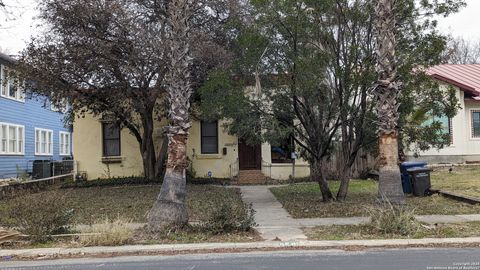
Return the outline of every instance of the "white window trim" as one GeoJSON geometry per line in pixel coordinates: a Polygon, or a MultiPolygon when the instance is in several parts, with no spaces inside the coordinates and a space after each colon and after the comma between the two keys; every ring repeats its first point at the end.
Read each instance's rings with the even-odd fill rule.
{"type": "MultiPolygon", "coordinates": [[[[53,145],[54,139],[53,130],[40,128],[35,128],[35,156],[53,156],[53,145]],[[50,144],[50,148],[48,153],[43,153],[39,152],[39,149],[37,149],[37,131],[41,132],[43,131],[49,133],[51,133],[51,136],[52,140],[50,144]]],[[[48,141],[46,141],[46,142],[48,146],[48,141]]]]}
{"type": "Polygon", "coordinates": [[[71,132],[59,131],[59,155],[62,156],[70,156],[71,154],[71,141],[72,143],[71,136],[71,132]],[[62,153],[61,151],[62,147],[62,135],[68,135],[68,147],[67,151],[62,153]]]}
{"type": "Polygon", "coordinates": [[[25,103],[25,95],[24,86],[18,86],[19,88],[17,92],[17,97],[15,98],[9,96],[10,80],[5,84],[4,84],[3,80],[5,72],[5,68],[2,64],[0,67],[0,97],[14,101],[22,103],[25,103]],[[5,94],[2,93],[4,89],[5,87],[5,94]]]}
{"type": "MultiPolygon", "coordinates": [[[[7,140],[7,152],[2,152],[1,149],[1,144],[0,147],[0,156],[7,156],[5,155],[12,156],[24,156],[25,154],[25,126],[16,124],[1,122],[0,123],[0,128],[4,125],[8,127],[6,128],[7,134],[6,136],[7,140]],[[12,152],[8,151],[9,145],[9,127],[15,127],[17,130],[17,135],[18,133],[18,128],[22,128],[22,132],[23,131],[21,135],[22,139],[22,144],[21,151],[16,152],[12,152]]],[[[17,140],[17,149],[18,147],[19,139],[18,137],[17,140]]],[[[0,136],[0,144],[2,138],[0,136]]]]}
{"type": "Polygon", "coordinates": [[[473,126],[473,113],[476,112],[480,113],[480,109],[476,109],[472,108],[473,109],[469,109],[469,114],[468,118],[469,124],[469,136],[470,140],[480,140],[480,137],[474,137],[473,126]]]}

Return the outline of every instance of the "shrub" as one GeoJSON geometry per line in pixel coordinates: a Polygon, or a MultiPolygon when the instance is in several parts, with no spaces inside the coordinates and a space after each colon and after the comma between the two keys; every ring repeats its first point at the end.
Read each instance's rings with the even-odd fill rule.
{"type": "Polygon", "coordinates": [[[86,188],[90,187],[113,186],[134,185],[153,184],[157,184],[162,182],[161,178],[152,180],[141,177],[132,176],[130,177],[121,177],[117,178],[101,179],[86,181],[71,181],[62,183],[62,188],[86,188]]]}
{"type": "Polygon", "coordinates": [[[130,226],[131,220],[124,219],[120,217],[114,220],[111,220],[107,218],[101,222],[97,224],[93,224],[90,228],[82,233],[87,233],[79,237],[79,243],[83,246],[115,246],[128,244],[132,242],[132,238],[134,233],[134,229],[130,226]]]}
{"type": "Polygon", "coordinates": [[[200,185],[219,185],[226,186],[230,184],[230,179],[222,178],[192,178],[187,176],[186,180],[187,182],[187,184],[200,185]]]}
{"type": "Polygon", "coordinates": [[[29,235],[30,239],[35,242],[43,242],[51,240],[51,235],[68,233],[71,229],[71,220],[73,216],[73,209],[68,209],[66,205],[66,195],[55,191],[54,192],[45,193],[30,194],[27,201],[24,196],[18,196],[12,199],[9,220],[11,226],[15,226],[24,234],[29,235]]]}
{"type": "MultiPolygon", "coordinates": [[[[114,186],[136,185],[157,184],[161,184],[164,179],[147,179],[141,176],[131,176],[129,177],[117,177],[105,179],[100,179],[85,181],[67,181],[62,184],[62,188],[87,188],[91,187],[114,186]]],[[[209,185],[213,184],[222,185],[227,185],[230,183],[230,179],[218,178],[196,178],[191,176],[187,174],[187,183],[191,184],[202,185],[209,185]]]]}
{"type": "Polygon", "coordinates": [[[395,234],[404,236],[408,236],[416,234],[420,228],[420,223],[416,221],[415,216],[414,210],[409,210],[402,206],[393,205],[388,199],[384,197],[381,204],[377,207],[369,209],[368,212],[370,213],[371,223],[370,225],[379,232],[383,234],[395,234]]]}
{"type": "Polygon", "coordinates": [[[254,217],[255,212],[250,205],[243,203],[236,203],[228,199],[217,202],[215,206],[209,209],[204,220],[202,220],[202,226],[214,234],[228,233],[236,231],[247,231],[256,225],[254,217]]]}

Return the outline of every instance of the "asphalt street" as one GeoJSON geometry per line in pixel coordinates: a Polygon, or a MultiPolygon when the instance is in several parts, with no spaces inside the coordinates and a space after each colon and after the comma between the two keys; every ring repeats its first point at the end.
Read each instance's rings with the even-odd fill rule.
{"type": "Polygon", "coordinates": [[[51,270],[62,269],[91,269],[110,270],[114,269],[129,270],[133,269],[144,270],[160,270],[164,269],[173,270],[222,270],[229,269],[233,270],[248,269],[303,270],[311,269],[342,270],[353,269],[351,270],[394,269],[405,270],[409,269],[430,270],[480,270],[480,249],[466,248],[467,249],[453,248],[449,249],[407,249],[373,250],[354,252],[336,250],[324,251],[263,252],[230,254],[217,254],[162,256],[144,256],[132,257],[67,259],[50,261],[13,262],[0,262],[0,269],[47,269],[51,270]]]}

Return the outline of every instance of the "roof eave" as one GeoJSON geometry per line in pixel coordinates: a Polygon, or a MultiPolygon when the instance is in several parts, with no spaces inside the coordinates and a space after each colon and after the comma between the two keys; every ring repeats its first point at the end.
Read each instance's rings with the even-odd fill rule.
{"type": "Polygon", "coordinates": [[[462,91],[468,92],[475,96],[479,96],[480,94],[476,89],[472,87],[459,82],[449,78],[436,74],[431,74],[431,77],[440,81],[459,87],[462,91]]]}
{"type": "Polygon", "coordinates": [[[17,61],[15,59],[3,53],[0,53],[0,61],[7,64],[13,64],[17,61]]]}

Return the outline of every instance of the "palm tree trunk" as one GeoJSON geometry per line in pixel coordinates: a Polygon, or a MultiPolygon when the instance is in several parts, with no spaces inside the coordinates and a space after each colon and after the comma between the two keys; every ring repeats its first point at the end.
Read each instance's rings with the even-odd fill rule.
{"type": "Polygon", "coordinates": [[[379,194],[380,198],[387,199],[396,204],[402,204],[406,201],[402,190],[400,173],[398,165],[398,151],[397,126],[399,115],[398,111],[400,90],[398,83],[395,81],[396,77],[395,38],[395,27],[394,0],[378,0],[376,12],[377,18],[376,33],[377,31],[377,46],[378,70],[379,76],[375,93],[377,102],[376,107],[379,123],[379,155],[378,159],[379,173],[379,194]]]}
{"type": "Polygon", "coordinates": [[[151,230],[156,231],[168,227],[185,226],[188,222],[188,213],[185,205],[186,191],[186,177],[187,157],[186,152],[189,128],[191,127],[191,123],[189,115],[190,103],[190,99],[192,92],[190,80],[190,70],[192,59],[190,55],[190,50],[188,36],[190,30],[189,21],[191,14],[188,0],[172,0],[169,4],[169,17],[171,26],[170,43],[171,70],[166,78],[168,83],[169,110],[170,124],[167,131],[168,141],[168,155],[165,175],[160,193],[149,214],[148,219],[148,225],[151,230]]]}
{"type": "Polygon", "coordinates": [[[186,225],[188,221],[188,213],[185,205],[186,191],[186,176],[185,172],[186,164],[186,149],[188,134],[179,134],[169,135],[168,154],[167,165],[164,180],[158,197],[148,216],[148,224],[150,229],[154,231],[160,230],[166,227],[180,227],[186,225]]]}

